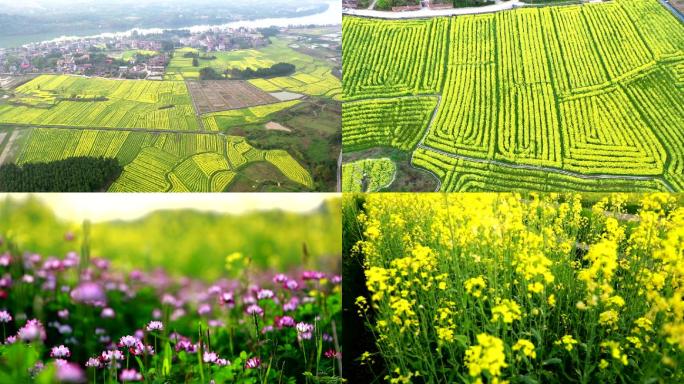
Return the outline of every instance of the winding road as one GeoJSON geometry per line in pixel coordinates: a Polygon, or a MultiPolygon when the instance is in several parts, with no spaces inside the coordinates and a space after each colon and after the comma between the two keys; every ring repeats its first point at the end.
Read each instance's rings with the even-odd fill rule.
{"type": "Polygon", "coordinates": [[[434,9],[424,8],[414,11],[396,12],[375,10],[370,8],[366,9],[344,9],[342,14],[374,18],[395,19],[426,18],[440,16],[450,16],[474,14],[497,12],[527,5],[519,0],[502,1],[498,0],[495,4],[477,7],[442,9],[434,9]]]}

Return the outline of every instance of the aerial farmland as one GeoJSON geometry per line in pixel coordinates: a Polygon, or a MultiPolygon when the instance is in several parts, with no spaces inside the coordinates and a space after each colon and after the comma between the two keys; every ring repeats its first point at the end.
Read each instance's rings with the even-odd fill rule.
{"type": "MultiPolygon", "coordinates": [[[[38,68],[34,63],[7,69],[0,77],[0,165],[19,167],[50,164],[76,158],[116,159],[121,168],[102,188],[113,192],[137,192],[310,191],[333,191],[336,187],[336,163],[340,148],[339,138],[341,106],[340,53],[339,27],[270,30],[267,38],[256,30],[227,31],[180,38],[174,45],[163,48],[153,40],[137,41],[135,45],[149,44],[146,50],[124,49],[117,53],[111,42],[91,41],[90,54],[66,55],[50,66],[38,68]],[[234,46],[205,44],[205,41],[228,41],[232,32],[241,38],[234,46]],[[291,70],[287,73],[269,72],[271,67],[278,68],[278,63],[291,70]],[[235,78],[244,70],[252,76],[235,78]]],[[[39,48],[24,48],[9,51],[17,56],[39,48]]]]}
{"type": "MultiPolygon", "coordinates": [[[[364,172],[368,179],[394,180],[382,190],[445,191],[684,191],[684,43],[684,15],[657,0],[571,1],[568,3],[511,1],[465,9],[417,10],[415,19],[409,13],[353,9],[343,20],[344,93],[343,132],[344,167],[362,159],[392,159],[397,167],[382,167],[384,171],[396,168],[396,177],[364,172]],[[429,18],[430,12],[443,12],[429,18]]],[[[366,179],[366,185],[378,185],[366,179]]]]}

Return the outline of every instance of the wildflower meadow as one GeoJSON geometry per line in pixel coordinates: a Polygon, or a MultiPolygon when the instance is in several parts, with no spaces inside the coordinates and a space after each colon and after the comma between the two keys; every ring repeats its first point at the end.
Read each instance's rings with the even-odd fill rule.
{"type": "Polygon", "coordinates": [[[684,383],[684,196],[668,194],[586,194],[384,194],[346,196],[343,209],[345,240],[345,324],[364,324],[358,330],[373,341],[345,356],[345,376],[355,383],[365,376],[367,383],[684,383]],[[347,286],[352,279],[357,282],[355,291],[347,286]]]}
{"type": "MultiPolygon", "coordinates": [[[[282,270],[265,269],[253,265],[251,255],[236,251],[224,256],[209,276],[220,275],[217,279],[208,280],[183,275],[182,271],[167,271],[159,268],[126,270],[111,262],[105,254],[93,255],[88,224],[78,231],[65,233],[6,230],[0,233],[0,322],[3,340],[0,346],[0,383],[117,383],[121,382],[170,383],[341,383],[341,276],[334,270],[311,269],[313,255],[302,260],[299,267],[282,270]],[[58,248],[71,248],[66,254],[36,253],[20,246],[33,237],[57,237],[62,244],[58,248]]],[[[240,236],[241,230],[235,227],[232,236],[240,236]]]]}

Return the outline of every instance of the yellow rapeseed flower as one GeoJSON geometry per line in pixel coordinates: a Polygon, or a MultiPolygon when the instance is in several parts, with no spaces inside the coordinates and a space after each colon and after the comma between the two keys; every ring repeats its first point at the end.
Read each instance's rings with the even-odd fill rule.
{"type": "Polygon", "coordinates": [[[503,299],[499,304],[495,305],[492,309],[492,321],[496,321],[501,318],[505,323],[510,323],[521,318],[522,312],[520,307],[515,301],[507,299],[503,299]]]}
{"type": "Polygon", "coordinates": [[[468,368],[470,377],[479,377],[485,370],[492,376],[497,377],[501,375],[501,370],[508,366],[505,361],[504,344],[502,340],[494,336],[482,333],[477,336],[478,345],[471,346],[466,350],[465,357],[465,364],[468,368]]]}
{"type": "Polygon", "coordinates": [[[536,359],[536,353],[534,344],[530,341],[526,339],[520,339],[513,345],[512,350],[515,351],[521,351],[523,355],[532,359],[536,359]]]}

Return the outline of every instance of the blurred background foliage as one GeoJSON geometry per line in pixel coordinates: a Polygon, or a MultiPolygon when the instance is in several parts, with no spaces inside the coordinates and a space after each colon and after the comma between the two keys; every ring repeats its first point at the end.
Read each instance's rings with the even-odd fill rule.
{"type": "MultiPolygon", "coordinates": [[[[188,210],[159,210],[137,220],[97,222],[91,225],[89,246],[91,257],[101,257],[111,260],[114,265],[126,270],[163,268],[170,273],[205,279],[214,279],[225,276],[225,257],[237,251],[251,259],[251,267],[258,270],[286,271],[295,268],[305,268],[335,271],[340,269],[341,245],[341,198],[331,198],[309,213],[296,213],[279,210],[254,211],[242,214],[230,214],[188,210]]],[[[83,239],[83,225],[79,222],[69,222],[58,218],[53,211],[38,198],[32,196],[22,200],[6,197],[0,201],[0,236],[11,239],[20,249],[48,256],[63,257],[68,251],[80,251],[83,239]],[[74,240],[65,241],[65,235],[72,233],[74,240]]]]}

